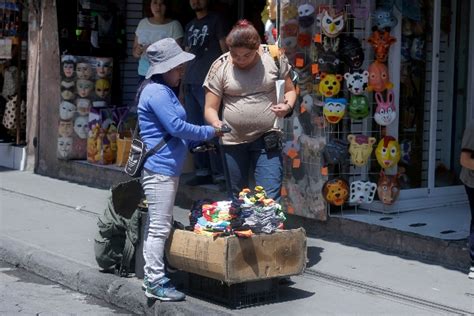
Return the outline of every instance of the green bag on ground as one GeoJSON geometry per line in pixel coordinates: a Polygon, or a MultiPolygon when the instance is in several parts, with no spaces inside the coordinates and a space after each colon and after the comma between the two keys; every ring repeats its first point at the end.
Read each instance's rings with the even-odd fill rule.
{"type": "Polygon", "coordinates": [[[134,271],[133,260],[136,246],[141,236],[139,237],[142,212],[137,211],[138,205],[144,196],[143,191],[138,179],[134,179],[117,185],[113,187],[106,207],[103,214],[99,218],[97,223],[99,230],[95,238],[94,249],[96,261],[101,269],[105,272],[112,272],[122,276],[128,276],[129,272],[134,271]]]}

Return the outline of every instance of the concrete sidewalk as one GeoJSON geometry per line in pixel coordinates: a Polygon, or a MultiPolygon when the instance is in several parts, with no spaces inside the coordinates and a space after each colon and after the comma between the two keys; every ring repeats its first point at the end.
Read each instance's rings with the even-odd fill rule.
{"type": "MultiPolygon", "coordinates": [[[[397,304],[397,309],[390,312],[431,315],[433,311],[462,314],[474,313],[474,282],[468,280],[465,272],[365,248],[354,243],[348,245],[329,239],[308,237],[308,265],[305,275],[292,278],[295,284],[281,289],[280,302],[236,311],[188,295],[186,301],[177,303],[161,303],[149,304],[140,288],[142,281],[135,278],[120,278],[113,275],[100,273],[95,261],[93,249],[94,237],[97,231],[97,216],[103,213],[109,191],[98,189],[28,173],[2,169],[0,173],[0,259],[27,269],[70,288],[100,298],[138,314],[224,315],[229,314],[249,315],[262,314],[285,315],[289,314],[310,315],[316,310],[326,310],[331,314],[371,314],[387,312],[387,304],[397,304]],[[346,304],[338,304],[337,295],[350,289],[346,304]]],[[[186,204],[197,191],[183,196],[182,192],[178,195],[177,204],[186,204]]],[[[185,209],[176,207],[174,217],[183,221],[187,214],[185,209]]]]}

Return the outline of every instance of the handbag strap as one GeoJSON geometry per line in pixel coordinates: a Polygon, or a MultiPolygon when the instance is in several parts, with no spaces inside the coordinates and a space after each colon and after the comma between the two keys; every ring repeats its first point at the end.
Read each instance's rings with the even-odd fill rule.
{"type": "Polygon", "coordinates": [[[149,151],[146,152],[144,157],[146,161],[147,158],[155,153],[163,147],[172,137],[170,134],[167,134],[162,140],[149,151]]]}

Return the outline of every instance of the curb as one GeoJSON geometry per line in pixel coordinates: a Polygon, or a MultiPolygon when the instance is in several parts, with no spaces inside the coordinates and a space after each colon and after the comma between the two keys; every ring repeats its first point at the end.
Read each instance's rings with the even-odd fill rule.
{"type": "Polygon", "coordinates": [[[98,268],[94,268],[48,251],[25,243],[4,235],[0,235],[0,256],[1,260],[13,265],[20,267],[73,290],[95,297],[136,314],[147,315],[233,315],[233,313],[203,305],[201,301],[189,296],[182,302],[171,302],[150,301],[146,298],[141,289],[141,280],[134,278],[122,278],[112,274],[107,274],[99,272],[98,268]]]}

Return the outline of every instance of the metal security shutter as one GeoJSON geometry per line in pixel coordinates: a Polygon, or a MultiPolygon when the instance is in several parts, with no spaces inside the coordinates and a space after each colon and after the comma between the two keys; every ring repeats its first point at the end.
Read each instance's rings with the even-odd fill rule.
{"type": "Polygon", "coordinates": [[[137,87],[138,77],[137,71],[138,65],[138,60],[133,57],[132,51],[136,28],[139,22],[143,17],[143,0],[128,0],[126,7],[126,32],[127,48],[126,52],[127,56],[121,63],[121,68],[122,94],[122,101],[124,105],[132,105],[134,99],[137,87]]]}

